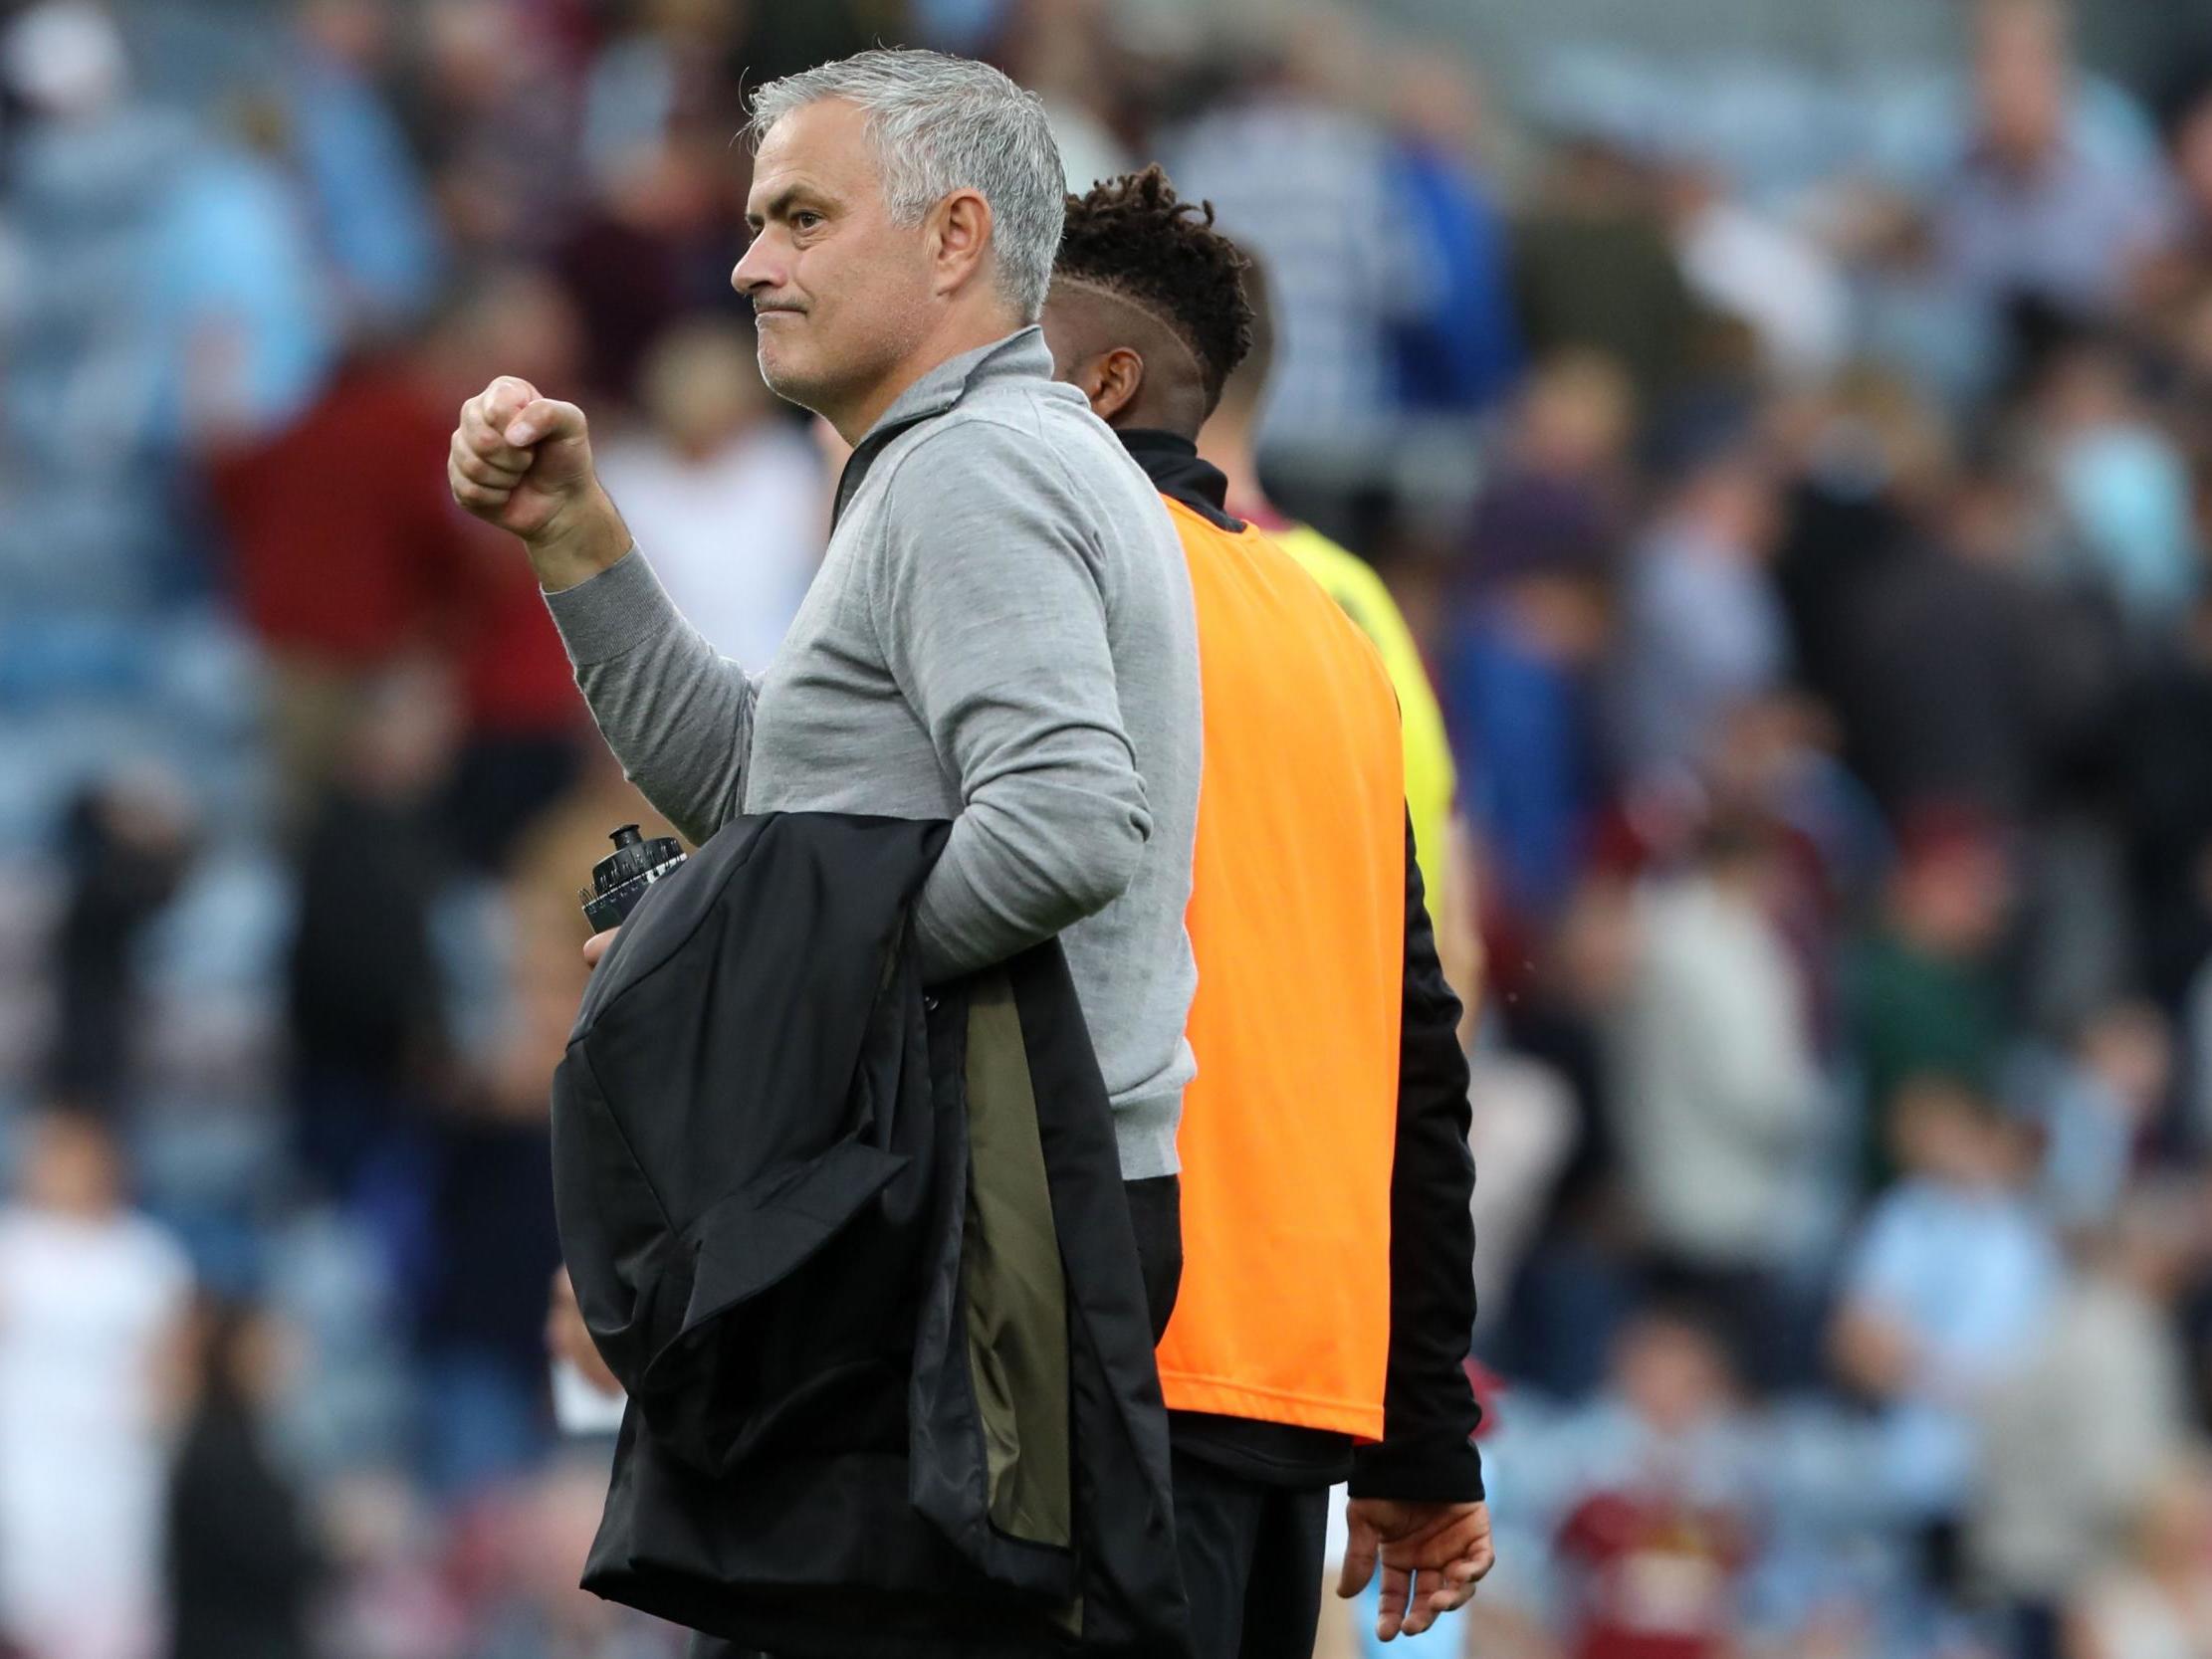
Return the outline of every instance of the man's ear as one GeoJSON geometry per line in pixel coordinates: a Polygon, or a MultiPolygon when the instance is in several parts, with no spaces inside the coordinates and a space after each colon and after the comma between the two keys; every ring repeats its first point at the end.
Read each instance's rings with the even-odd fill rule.
{"type": "Polygon", "coordinates": [[[1084,392],[1096,416],[1110,424],[1136,400],[1143,383],[1145,367],[1142,355],[1128,346],[1115,346],[1102,353],[1083,366],[1073,380],[1084,392]]]}
{"type": "Polygon", "coordinates": [[[994,226],[991,209],[981,192],[971,189],[954,191],[935,206],[931,218],[930,252],[934,271],[933,291],[941,297],[958,292],[987,265],[994,226]]]}

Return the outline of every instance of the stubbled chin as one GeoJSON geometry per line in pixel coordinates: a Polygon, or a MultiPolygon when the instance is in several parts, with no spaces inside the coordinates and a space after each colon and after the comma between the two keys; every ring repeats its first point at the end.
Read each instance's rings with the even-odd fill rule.
{"type": "Polygon", "coordinates": [[[763,381],[773,393],[786,401],[808,408],[814,407],[807,397],[813,383],[769,349],[765,343],[757,354],[763,381]]]}

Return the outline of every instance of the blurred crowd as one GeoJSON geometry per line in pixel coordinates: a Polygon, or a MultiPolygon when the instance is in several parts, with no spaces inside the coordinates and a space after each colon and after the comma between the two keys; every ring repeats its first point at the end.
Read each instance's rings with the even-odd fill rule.
{"type": "Polygon", "coordinates": [[[1488,947],[1475,1050],[1480,1372],[1501,1562],[1465,1621],[1423,1642],[1499,1659],[1719,1659],[1740,1654],[2212,1657],[2212,35],[2177,34],[2158,85],[2118,87],[2083,65],[2056,0],[1963,6],[1956,60],[1868,72],[1734,61],[1718,40],[1662,61],[1571,46],[1508,89],[1453,47],[1353,11],[1076,0],[301,0],[297,5],[20,1],[0,8],[0,1641],[27,1658],[651,1659],[681,1642],[572,1588],[604,1480],[605,1446],[555,1432],[541,1326],[553,1264],[545,1100],[583,978],[576,893],[616,825],[655,820],[598,748],[524,561],[445,498],[452,412],[494,373],[518,373],[589,410],[607,484],[680,604],[727,654],[757,665],[781,637],[823,541],[831,477],[807,429],[764,392],[728,274],[744,235],[743,88],[882,40],[987,56],[1045,98],[1075,186],[1156,157],[1270,268],[1278,344],[1260,456],[1272,496],[1373,560],[1410,611],[1446,709],[1479,873],[1465,903],[1488,947]]]}

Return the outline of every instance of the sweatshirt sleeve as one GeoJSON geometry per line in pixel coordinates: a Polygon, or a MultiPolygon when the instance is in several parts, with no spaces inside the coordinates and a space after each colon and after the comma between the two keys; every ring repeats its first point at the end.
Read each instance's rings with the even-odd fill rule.
{"type": "Polygon", "coordinates": [[[1480,1458],[1470,1439],[1481,1417],[1464,1367],[1474,1320],[1472,1192],[1475,1172],[1469,1147],[1469,1069],[1456,1033],[1461,1010],[1438,964],[1409,826],[1398,1125],[1391,1185],[1390,1328],[1383,1441],[1355,1452],[1352,1495],[1408,1501],[1466,1502],[1484,1497],[1480,1458]]]}
{"type": "Polygon", "coordinates": [[[958,790],[960,807],[942,855],[919,896],[915,923],[925,977],[934,982],[1006,958],[1106,907],[1130,884],[1152,827],[1145,788],[1123,726],[1108,630],[1109,576],[1061,463],[1009,426],[972,421],[927,438],[901,459],[887,498],[889,528],[873,596],[878,634],[888,665],[958,790]]]}
{"type": "Polygon", "coordinates": [[[609,748],[650,803],[696,846],[708,839],[738,808],[755,708],[756,683],[741,666],[720,656],[674,606],[641,551],[634,547],[618,562],[583,583],[545,596],[573,666],[576,682],[609,748]]]}

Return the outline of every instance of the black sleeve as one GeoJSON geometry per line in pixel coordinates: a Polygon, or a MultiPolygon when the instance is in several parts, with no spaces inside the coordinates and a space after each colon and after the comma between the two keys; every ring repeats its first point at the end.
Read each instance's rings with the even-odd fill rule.
{"type": "Polygon", "coordinates": [[[1469,1147],[1469,1070],[1456,1033],[1462,1007],[1441,975],[1409,827],[1407,853],[1407,904],[1398,1121],[1391,1190],[1390,1329],[1384,1441],[1358,1450],[1350,1488],[1352,1495],[1413,1501],[1464,1502],[1483,1498],[1480,1458],[1470,1438],[1481,1416],[1464,1368],[1474,1318],[1472,1192],[1475,1172],[1469,1147]]]}

